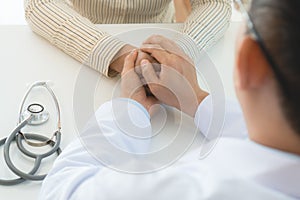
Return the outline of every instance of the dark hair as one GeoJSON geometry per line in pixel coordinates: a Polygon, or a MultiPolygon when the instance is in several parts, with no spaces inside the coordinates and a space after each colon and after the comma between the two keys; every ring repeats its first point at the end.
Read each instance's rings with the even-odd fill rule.
{"type": "Polygon", "coordinates": [[[268,51],[278,66],[281,74],[284,79],[284,83],[289,91],[290,95],[287,95],[278,81],[278,90],[281,97],[281,105],[284,113],[292,128],[300,135],[300,45],[300,0],[252,0],[252,6],[251,4],[250,14],[256,28],[265,44],[268,51]]]}

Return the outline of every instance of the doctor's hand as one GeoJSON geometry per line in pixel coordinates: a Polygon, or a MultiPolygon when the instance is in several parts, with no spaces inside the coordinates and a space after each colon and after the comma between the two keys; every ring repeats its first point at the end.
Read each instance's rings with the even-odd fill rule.
{"type": "Polygon", "coordinates": [[[152,64],[146,59],[142,61],[142,74],[151,91],[157,99],[166,104],[175,107],[180,110],[193,117],[194,117],[198,106],[208,94],[199,87],[197,79],[196,70],[190,59],[177,45],[176,43],[161,36],[153,36],[148,39],[141,49],[150,54],[161,64],[161,69],[160,73],[155,72],[154,67],[155,64],[152,64]]]}
{"type": "Polygon", "coordinates": [[[138,54],[138,50],[134,50],[125,58],[123,70],[121,74],[121,96],[125,98],[130,98],[138,102],[144,106],[150,114],[151,115],[150,111],[151,107],[155,104],[158,104],[158,100],[155,97],[151,96],[147,96],[146,93],[145,89],[141,80],[135,69],[135,63],[137,62],[138,54]]]}

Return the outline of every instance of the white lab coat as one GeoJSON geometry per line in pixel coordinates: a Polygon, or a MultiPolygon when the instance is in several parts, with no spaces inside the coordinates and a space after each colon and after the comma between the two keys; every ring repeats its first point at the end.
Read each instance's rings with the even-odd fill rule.
{"type": "MultiPolygon", "coordinates": [[[[237,103],[231,102],[227,103],[227,113],[222,137],[209,155],[203,159],[198,159],[198,150],[187,153],[183,158],[165,169],[157,172],[136,175],[120,172],[103,166],[99,160],[99,155],[89,148],[103,152],[105,158],[111,157],[111,163],[119,159],[118,168],[130,163],[130,159],[115,158],[114,152],[104,150],[109,148],[100,142],[108,138],[110,142],[130,152],[145,152],[150,142],[145,140],[141,143],[135,143],[134,139],[130,138],[122,133],[119,126],[115,124],[116,118],[127,121],[128,116],[121,113],[128,111],[131,121],[143,128],[150,126],[149,116],[142,106],[135,101],[124,99],[116,99],[102,105],[95,114],[95,119],[90,121],[80,138],[69,145],[57,159],[52,169],[43,183],[39,199],[85,199],[89,200],[96,199],[131,199],[156,200],[161,199],[165,200],[234,199],[247,199],[251,200],[262,199],[300,199],[300,157],[292,154],[287,153],[260,145],[248,139],[241,111],[237,103]],[[98,134],[100,127],[103,134],[98,134]],[[83,137],[90,138],[84,141],[83,137]],[[114,116],[117,110],[118,116],[114,116]]],[[[209,123],[207,118],[211,113],[211,97],[209,96],[199,106],[195,118],[196,126],[205,134],[209,123]]]]}

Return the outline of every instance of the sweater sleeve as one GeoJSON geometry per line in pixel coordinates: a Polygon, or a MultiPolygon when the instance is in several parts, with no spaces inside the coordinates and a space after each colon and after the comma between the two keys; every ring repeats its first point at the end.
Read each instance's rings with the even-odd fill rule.
{"type": "Polygon", "coordinates": [[[25,0],[25,16],[28,23],[34,32],[41,36],[60,49],[80,62],[94,69],[107,76],[109,75],[109,66],[112,60],[117,53],[125,44],[125,43],[100,30],[92,23],[88,19],[83,17],[73,9],[71,4],[64,0],[25,0]]]}
{"type": "Polygon", "coordinates": [[[231,5],[230,0],[191,0],[192,12],[184,24],[183,29],[183,33],[189,36],[197,43],[199,48],[202,49],[207,48],[211,46],[217,42],[224,34],[229,25],[232,9],[231,5]]]}

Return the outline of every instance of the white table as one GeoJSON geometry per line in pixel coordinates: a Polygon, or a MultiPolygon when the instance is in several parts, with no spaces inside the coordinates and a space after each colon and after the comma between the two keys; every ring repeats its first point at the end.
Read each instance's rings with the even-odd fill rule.
{"type": "MultiPolygon", "coordinates": [[[[74,91],[79,89],[75,87],[78,80],[78,74],[86,76],[87,85],[90,80],[96,80],[100,77],[98,73],[83,66],[79,63],[54,47],[50,45],[43,39],[36,35],[26,26],[0,26],[0,40],[1,50],[0,78],[1,82],[0,87],[0,108],[1,112],[0,119],[1,123],[0,130],[0,138],[6,137],[16,125],[19,105],[27,88],[27,84],[31,83],[38,80],[50,80],[54,82],[54,90],[59,100],[62,114],[63,138],[62,149],[73,139],[78,136],[79,131],[90,114],[89,112],[80,114],[83,118],[78,123],[74,118],[74,114],[73,103],[74,91]]],[[[208,53],[219,72],[223,81],[225,89],[227,95],[234,97],[234,93],[232,81],[232,72],[234,60],[234,50],[237,28],[240,22],[232,23],[224,38],[217,43],[208,53]]],[[[37,199],[41,183],[39,182],[27,182],[19,185],[7,187],[0,186],[1,199],[37,199]]],[[[101,82],[96,89],[95,96],[95,108],[106,100],[110,98],[111,88],[117,81],[116,79],[110,80],[105,78],[101,78],[101,82]]],[[[100,25],[101,28],[112,34],[118,33],[132,29],[148,27],[160,27],[165,28],[178,29],[181,25],[165,24],[155,25],[149,24],[147,25],[100,25]]],[[[10,178],[14,177],[7,169],[3,170],[4,165],[3,156],[3,150],[1,147],[0,154],[0,161],[1,167],[0,174],[0,178],[10,178]]],[[[19,154],[13,156],[16,161],[16,163],[25,169],[30,169],[31,164],[30,159],[26,159],[18,163],[19,154]]],[[[47,161],[42,171],[49,169],[53,158],[47,161]]],[[[192,119],[183,126],[187,127],[192,125],[192,119]]]]}

